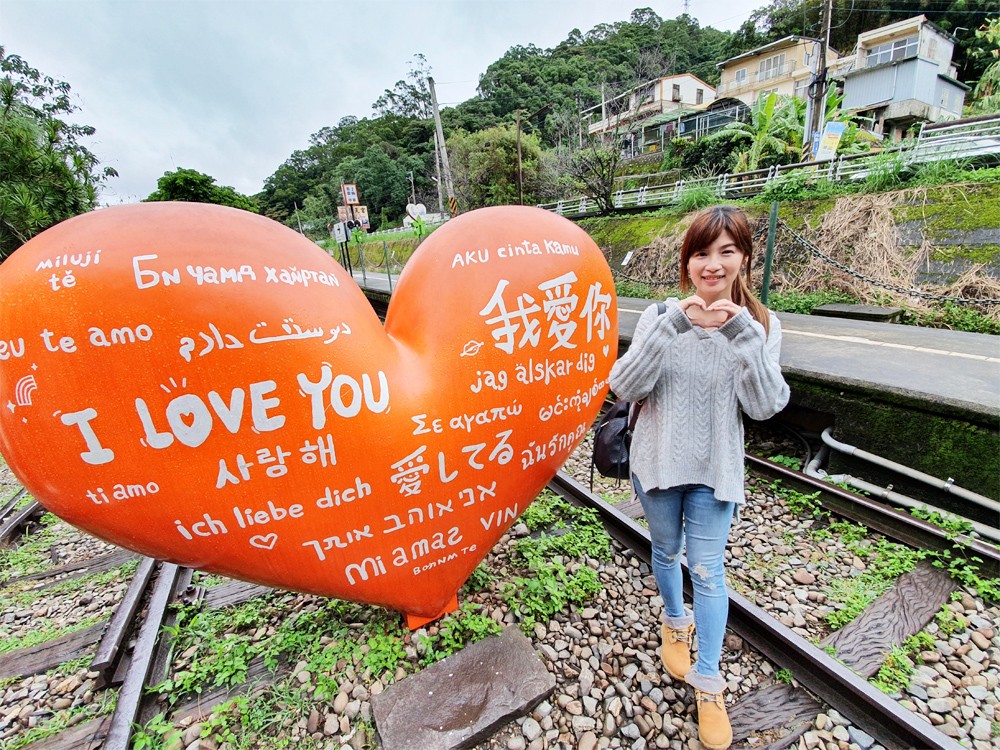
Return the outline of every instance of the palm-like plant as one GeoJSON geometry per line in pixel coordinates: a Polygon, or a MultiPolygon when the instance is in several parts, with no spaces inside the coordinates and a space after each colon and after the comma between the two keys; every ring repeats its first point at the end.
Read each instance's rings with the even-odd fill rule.
{"type": "Polygon", "coordinates": [[[833,122],[846,122],[846,128],[840,140],[837,150],[838,155],[862,153],[870,151],[872,146],[882,141],[880,136],[860,127],[854,115],[846,113],[840,108],[844,97],[835,87],[830,87],[826,96],[824,116],[824,125],[833,122]]]}
{"type": "Polygon", "coordinates": [[[759,168],[765,159],[776,161],[800,151],[802,142],[802,125],[805,105],[798,98],[777,95],[773,93],[759,97],[751,109],[749,121],[733,121],[715,133],[707,136],[706,140],[717,139],[734,132],[744,134],[749,145],[746,149],[738,153],[735,171],[740,172],[753,171],[759,168]]]}

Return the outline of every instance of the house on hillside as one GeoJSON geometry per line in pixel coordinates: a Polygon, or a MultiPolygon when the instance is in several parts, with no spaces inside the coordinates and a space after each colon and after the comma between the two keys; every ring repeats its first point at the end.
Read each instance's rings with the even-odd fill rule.
{"type": "Polygon", "coordinates": [[[615,133],[624,134],[629,133],[635,125],[653,116],[703,108],[716,98],[715,89],[694,75],[687,73],[662,77],[647,82],[611,99],[605,99],[600,104],[583,110],[581,114],[582,124],[590,136],[609,136],[615,133]]]}
{"type": "Polygon", "coordinates": [[[696,140],[720,129],[731,122],[746,119],[749,114],[749,108],[740,100],[727,97],[716,99],[706,106],[653,115],[639,124],[638,153],[643,154],[663,151],[667,142],[675,138],[684,138],[696,140]]]}
{"type": "Polygon", "coordinates": [[[956,67],[952,62],[955,39],[921,15],[860,34],[854,52],[828,65],[828,78],[843,81],[843,109],[856,114],[874,131],[894,140],[903,137],[909,127],[917,123],[956,119],[961,115],[968,86],[955,79],[956,67]]]}
{"type": "MultiPolygon", "coordinates": [[[[716,96],[736,98],[751,107],[759,97],[773,93],[806,99],[818,60],[821,41],[813,38],[801,36],[788,36],[719,63],[721,77],[716,96]]],[[[827,64],[839,57],[837,51],[831,48],[827,51],[827,64]]]]}

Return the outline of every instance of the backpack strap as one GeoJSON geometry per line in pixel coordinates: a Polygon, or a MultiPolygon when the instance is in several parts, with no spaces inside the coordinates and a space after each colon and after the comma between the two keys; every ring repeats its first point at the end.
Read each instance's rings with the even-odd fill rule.
{"type": "MultiPolygon", "coordinates": [[[[645,401],[634,402],[634,406],[630,415],[629,426],[629,433],[633,432],[640,412],[645,401]]],[[[657,315],[663,315],[666,311],[666,304],[663,302],[657,302],[657,315]]]]}
{"type": "MultiPolygon", "coordinates": [[[[633,433],[640,412],[643,406],[644,401],[633,402],[633,406],[630,412],[629,424],[628,427],[629,433],[633,433]]],[[[593,493],[594,479],[594,474],[595,466],[592,452],[590,466],[590,489],[593,493]]],[[[665,302],[660,301],[656,303],[657,307],[657,315],[662,315],[666,313],[667,308],[665,302]]]]}

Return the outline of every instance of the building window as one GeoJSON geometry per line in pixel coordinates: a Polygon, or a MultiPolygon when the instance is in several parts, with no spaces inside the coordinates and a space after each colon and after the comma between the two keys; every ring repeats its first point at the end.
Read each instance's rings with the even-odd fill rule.
{"type": "Polygon", "coordinates": [[[764,81],[776,77],[782,73],[784,64],[784,53],[764,59],[760,62],[759,81],[764,81]]]}
{"type": "Polygon", "coordinates": [[[696,91],[696,104],[702,104],[704,100],[704,93],[703,89],[699,88],[696,91]]]}
{"type": "Polygon", "coordinates": [[[798,98],[803,99],[808,99],[808,91],[810,84],[810,78],[803,78],[795,83],[793,95],[798,98]]]}
{"type": "Polygon", "coordinates": [[[747,68],[742,68],[735,71],[734,81],[736,85],[742,85],[746,84],[747,78],[747,68]]]}
{"type": "Polygon", "coordinates": [[[884,43],[871,48],[867,51],[865,66],[869,67],[917,55],[918,41],[918,36],[913,36],[884,43]]]}
{"type": "Polygon", "coordinates": [[[681,88],[679,84],[672,84],[672,101],[677,102],[681,102],[681,88]]]}

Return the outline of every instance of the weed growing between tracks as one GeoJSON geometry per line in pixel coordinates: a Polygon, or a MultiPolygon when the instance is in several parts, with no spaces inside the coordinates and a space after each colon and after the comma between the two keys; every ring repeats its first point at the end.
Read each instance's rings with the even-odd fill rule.
{"type": "MultiPolygon", "coordinates": [[[[56,516],[50,513],[46,513],[41,516],[38,530],[25,534],[18,545],[0,551],[0,582],[6,582],[13,578],[44,571],[52,565],[49,551],[67,529],[56,516]]],[[[26,495],[18,504],[19,509],[32,499],[26,495]]]]}
{"type": "MultiPolygon", "coordinates": [[[[782,486],[779,480],[769,486],[791,511],[826,523],[813,529],[809,534],[812,539],[827,546],[834,544],[843,554],[854,558],[854,575],[833,580],[826,589],[827,601],[835,607],[826,614],[826,622],[832,629],[839,629],[854,619],[887,590],[900,575],[911,570],[923,559],[944,570],[954,579],[988,603],[1000,600],[1000,579],[982,579],[974,565],[980,561],[970,554],[964,540],[969,537],[971,526],[959,518],[923,508],[911,511],[913,515],[941,527],[954,546],[939,552],[911,548],[872,534],[865,527],[847,521],[831,520],[831,515],[819,505],[818,493],[807,495],[782,486]]],[[[877,673],[871,680],[872,684],[887,694],[898,696],[906,691],[918,667],[925,663],[924,653],[935,650],[936,637],[947,638],[967,629],[968,623],[945,604],[929,628],[913,635],[887,653],[877,673]]]]}
{"type": "Polygon", "coordinates": [[[501,595],[517,618],[523,631],[529,634],[537,622],[545,622],[570,604],[582,604],[599,591],[600,587],[596,571],[583,563],[568,569],[563,558],[579,558],[587,555],[600,560],[611,560],[610,539],[600,521],[596,510],[577,507],[548,491],[544,491],[525,511],[521,519],[530,531],[539,535],[523,537],[515,543],[512,557],[529,575],[516,577],[502,588],[501,595]]]}
{"type": "MultiPolygon", "coordinates": [[[[258,663],[273,673],[287,674],[269,687],[247,688],[244,693],[213,709],[212,715],[200,721],[200,736],[227,743],[232,750],[255,748],[320,747],[308,737],[294,737],[293,729],[321,703],[333,702],[348,681],[384,685],[401,678],[501,629],[499,624],[479,613],[470,601],[412,640],[395,613],[372,606],[312,596],[274,593],[226,609],[206,610],[188,606],[180,608],[178,623],[174,629],[176,658],[172,676],[148,690],[161,696],[162,711],[136,733],[142,748],[154,749],[167,746],[171,738],[184,731],[169,719],[172,710],[191,695],[200,695],[214,688],[235,688],[245,684],[258,663]]],[[[373,731],[368,718],[357,716],[351,722],[350,736],[360,735],[369,744],[373,731]]]]}
{"type": "Polygon", "coordinates": [[[25,732],[6,742],[0,741],[0,750],[20,750],[44,739],[58,734],[69,727],[81,721],[95,718],[101,716],[108,716],[113,712],[117,694],[109,691],[105,691],[96,695],[93,703],[76,706],[62,710],[56,712],[25,732]]]}

